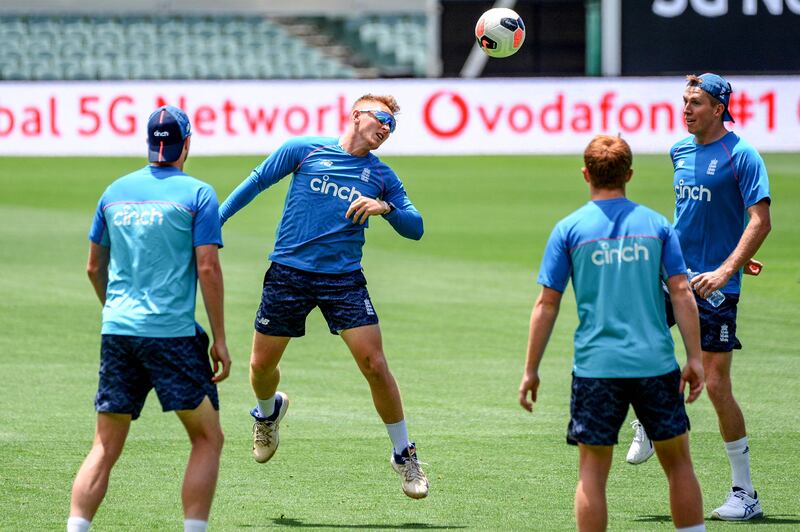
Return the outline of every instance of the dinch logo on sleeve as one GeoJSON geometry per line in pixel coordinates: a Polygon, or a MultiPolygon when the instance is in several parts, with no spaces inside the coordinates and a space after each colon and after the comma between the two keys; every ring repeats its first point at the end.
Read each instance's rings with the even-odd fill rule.
{"type": "Polygon", "coordinates": [[[600,249],[595,250],[591,255],[591,260],[595,265],[600,266],[641,261],[649,261],[649,251],[647,247],[636,242],[632,245],[624,245],[624,241],[619,241],[619,245],[612,248],[608,241],[600,241],[598,244],[600,249]]]}

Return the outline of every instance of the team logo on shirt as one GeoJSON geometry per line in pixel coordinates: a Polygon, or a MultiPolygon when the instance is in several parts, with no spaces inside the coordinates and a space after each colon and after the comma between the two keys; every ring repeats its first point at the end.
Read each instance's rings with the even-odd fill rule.
{"type": "Polygon", "coordinates": [[[626,246],[621,240],[617,247],[612,248],[607,241],[602,241],[598,243],[600,248],[591,253],[591,261],[598,266],[602,266],[622,263],[623,262],[628,263],[642,260],[649,261],[649,250],[644,246],[636,242],[632,245],[626,246]]]}
{"type": "Polygon", "coordinates": [[[682,178],[676,186],[675,184],[676,198],[679,199],[690,199],[711,202],[711,190],[702,185],[696,186],[698,185],[692,186],[686,185],[682,178]]]}
{"type": "Polygon", "coordinates": [[[324,194],[329,194],[334,197],[350,202],[362,196],[362,194],[354,187],[342,186],[330,180],[329,175],[323,175],[322,178],[316,177],[310,180],[309,185],[312,191],[316,192],[320,192],[324,194]]]}
{"type": "Polygon", "coordinates": [[[707,175],[714,175],[718,164],[718,160],[713,158],[710,162],[706,172],[707,175]]]}
{"type": "Polygon", "coordinates": [[[364,182],[368,182],[371,171],[369,168],[364,168],[364,169],[361,174],[360,179],[364,182]]]}
{"type": "Polygon", "coordinates": [[[115,212],[112,219],[112,223],[117,226],[146,225],[163,225],[164,217],[162,211],[154,206],[148,210],[140,211],[135,210],[126,204],[123,209],[115,212]]]}

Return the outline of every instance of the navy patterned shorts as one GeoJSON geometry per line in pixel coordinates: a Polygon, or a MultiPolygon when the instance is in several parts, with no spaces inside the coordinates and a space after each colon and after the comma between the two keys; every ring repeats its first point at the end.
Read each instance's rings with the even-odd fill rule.
{"type": "Polygon", "coordinates": [[[261,303],[256,315],[254,326],[257,331],[265,335],[289,337],[302,337],[305,333],[305,322],[308,315],[315,307],[319,307],[328,324],[331,334],[337,334],[341,331],[367,325],[377,324],[379,320],[371,301],[366,286],[367,282],[361,270],[342,274],[328,274],[308,272],[273,262],[265,274],[261,303]]]}
{"type": "MultiPolygon", "coordinates": [[[[739,299],[739,295],[726,293],[724,302],[719,306],[715,308],[705,299],[695,296],[698,308],[700,323],[701,345],[702,350],[709,352],[726,353],[738,349],[742,349],[742,345],[736,335],[737,306],[739,299]]],[[[675,320],[672,306],[669,296],[665,294],[666,302],[667,323],[671,327],[675,324],[675,320]]]]}
{"type": "Polygon", "coordinates": [[[681,435],[689,429],[689,422],[685,409],[683,398],[679,393],[680,369],[664,375],[644,378],[589,378],[573,376],[570,410],[571,416],[567,432],[567,443],[574,445],[580,443],[588,445],[614,445],[618,443],[618,433],[627,415],[629,405],[631,405],[650,438],[655,441],[665,440],[681,435]]]}
{"type": "Polygon", "coordinates": [[[106,334],[102,335],[98,391],[95,400],[96,412],[131,414],[133,420],[139,417],[149,391],[154,388],[164,411],[191,410],[199,406],[203,399],[208,396],[215,409],[219,409],[216,385],[211,380],[213,375],[208,355],[209,338],[199,327],[194,337],[159,338],[106,334]]]}

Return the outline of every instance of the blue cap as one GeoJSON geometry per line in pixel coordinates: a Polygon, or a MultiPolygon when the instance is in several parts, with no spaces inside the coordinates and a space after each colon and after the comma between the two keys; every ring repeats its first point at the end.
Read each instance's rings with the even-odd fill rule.
{"type": "Polygon", "coordinates": [[[705,73],[699,76],[700,81],[699,87],[724,105],[724,109],[722,117],[723,121],[730,122],[735,122],[728,109],[729,102],[732,91],[731,84],[722,77],[712,73],[705,73]]]}
{"type": "Polygon", "coordinates": [[[187,115],[179,108],[167,105],[159,108],[150,115],[148,123],[148,154],[150,162],[174,162],[180,158],[186,138],[191,135],[191,127],[187,115]]]}

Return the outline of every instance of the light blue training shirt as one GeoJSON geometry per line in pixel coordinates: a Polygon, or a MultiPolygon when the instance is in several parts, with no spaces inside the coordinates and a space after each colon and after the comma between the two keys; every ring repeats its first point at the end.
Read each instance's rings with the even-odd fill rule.
{"type": "Polygon", "coordinates": [[[590,202],[560,221],[553,230],[547,243],[537,283],[563,293],[571,277],[576,299],[579,323],[574,335],[574,375],[581,377],[604,378],[637,378],[659,376],[675,370],[678,366],[674,352],[674,344],[666,323],[665,302],[660,282],[662,276],[669,277],[686,272],[677,237],[673,228],[664,216],[624,198],[590,202]]]}
{"type": "Polygon", "coordinates": [[[268,256],[271,261],[306,271],[335,274],[355,271],[361,268],[362,249],[369,220],[364,225],[356,224],[344,216],[352,202],[361,196],[387,201],[392,207],[391,213],[383,216],[401,236],[418,240],[423,234],[423,218],[409,199],[399,178],[390,168],[371,153],[363,157],[351,155],[340,146],[337,137],[297,137],[286,142],[261,163],[231,194],[220,207],[219,216],[223,224],[259,194],[289,174],[294,174],[285,201],[282,217],[278,226],[274,251],[268,256]]]}
{"type": "Polygon", "coordinates": [[[203,245],[222,245],[217,198],[213,188],[173,167],[148,166],[115,181],[106,189],[99,201],[89,235],[91,242],[110,248],[109,277],[103,314],[102,333],[146,337],[183,337],[195,335],[195,309],[197,278],[194,248],[203,245]]]}
{"type": "MultiPolygon", "coordinates": [[[[699,273],[711,271],[719,267],[737,246],[746,225],[746,209],[764,199],[770,201],[769,180],[763,160],[752,146],[732,132],[728,132],[722,139],[709,144],[696,144],[693,135],[677,143],[670,150],[674,171],[674,188],[676,196],[674,224],[688,268],[699,273]]],[[[737,272],[722,289],[723,293],[740,293],[741,272],[737,272]]]]}

